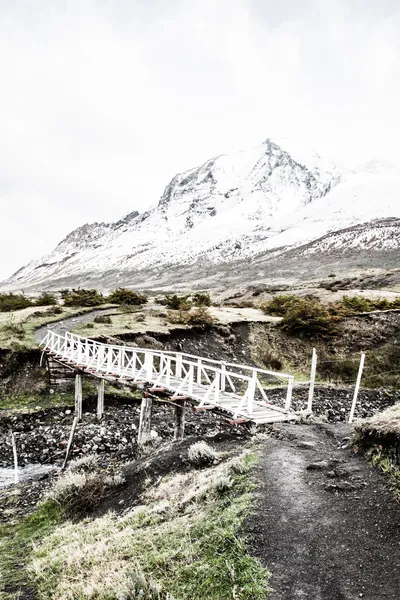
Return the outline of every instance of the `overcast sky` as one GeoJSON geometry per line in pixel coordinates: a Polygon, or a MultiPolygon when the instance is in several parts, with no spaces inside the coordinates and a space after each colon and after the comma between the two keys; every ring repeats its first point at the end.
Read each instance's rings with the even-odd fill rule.
{"type": "Polygon", "coordinates": [[[155,0],[0,0],[0,280],[27,262],[52,249],[72,229],[87,222],[116,220],[134,209],[141,211],[156,202],[174,173],[190,168],[215,155],[254,146],[268,137],[285,136],[302,140],[320,151],[352,159],[381,158],[400,163],[400,2],[394,0],[155,0]]]}

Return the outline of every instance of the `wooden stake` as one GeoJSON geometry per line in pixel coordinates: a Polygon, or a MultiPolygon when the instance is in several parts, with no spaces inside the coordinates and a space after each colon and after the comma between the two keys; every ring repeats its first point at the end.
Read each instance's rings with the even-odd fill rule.
{"type": "Polygon", "coordinates": [[[14,463],[14,469],[15,477],[14,475],[15,484],[18,484],[19,482],[18,461],[16,443],[15,436],[13,432],[11,432],[11,437],[13,453],[14,463]]]}
{"type": "Polygon", "coordinates": [[[75,379],[75,414],[78,419],[78,421],[80,421],[82,417],[82,375],[80,374],[76,374],[75,379]]]}
{"type": "Polygon", "coordinates": [[[181,405],[176,405],[174,411],[175,420],[174,427],[174,440],[179,440],[183,439],[184,435],[185,421],[185,417],[186,407],[184,401],[181,405]]]}
{"type": "Polygon", "coordinates": [[[73,422],[67,447],[65,458],[62,466],[62,470],[64,470],[67,464],[68,459],[70,451],[72,445],[76,427],[77,427],[78,422],[78,418],[79,417],[75,416],[73,422]]]}
{"type": "Polygon", "coordinates": [[[312,411],[312,406],[314,394],[315,380],[316,376],[317,360],[317,353],[315,348],[313,348],[312,359],[311,371],[309,389],[307,412],[311,413],[312,411]]]}
{"type": "Polygon", "coordinates": [[[98,386],[98,393],[97,414],[97,419],[100,420],[102,419],[104,412],[104,393],[105,383],[104,379],[99,379],[98,386]]]}
{"type": "Polygon", "coordinates": [[[140,418],[138,434],[138,445],[143,445],[150,439],[152,408],[153,401],[151,397],[144,393],[142,398],[140,418]]]}
{"type": "Polygon", "coordinates": [[[364,369],[365,355],[366,354],[362,353],[360,363],[357,380],[353,398],[353,400],[349,417],[349,423],[353,422],[354,415],[357,399],[360,387],[363,370],[364,369]]]}

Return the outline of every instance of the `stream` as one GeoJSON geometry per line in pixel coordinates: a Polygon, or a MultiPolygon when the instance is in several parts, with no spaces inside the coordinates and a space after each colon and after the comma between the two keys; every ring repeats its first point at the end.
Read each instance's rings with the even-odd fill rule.
{"type": "MultiPolygon", "coordinates": [[[[27,465],[18,469],[19,479],[20,482],[40,478],[48,473],[52,471],[56,468],[52,465],[31,464],[33,465],[27,465]]],[[[15,479],[14,472],[14,468],[0,468],[0,488],[8,486],[14,484],[15,479]]]]}

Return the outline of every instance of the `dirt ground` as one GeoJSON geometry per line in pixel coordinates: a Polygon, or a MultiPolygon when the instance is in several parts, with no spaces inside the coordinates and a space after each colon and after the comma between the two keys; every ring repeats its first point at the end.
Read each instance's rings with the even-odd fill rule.
{"type": "Polygon", "coordinates": [[[262,460],[255,474],[259,486],[257,506],[246,527],[246,532],[250,533],[252,551],[272,573],[270,600],[354,600],[361,598],[368,600],[398,599],[400,592],[400,507],[388,490],[383,477],[348,448],[349,427],[343,424],[332,426],[311,426],[287,425],[275,428],[278,439],[268,438],[263,444],[262,460]]]}

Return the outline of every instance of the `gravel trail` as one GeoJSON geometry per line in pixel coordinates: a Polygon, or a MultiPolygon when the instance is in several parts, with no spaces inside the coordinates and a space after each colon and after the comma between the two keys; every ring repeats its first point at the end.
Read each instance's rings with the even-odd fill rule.
{"type": "Polygon", "coordinates": [[[341,442],[350,432],[347,424],[318,426],[286,425],[279,430],[282,439],[266,440],[262,460],[255,474],[261,487],[255,513],[249,520],[246,529],[251,535],[252,551],[272,573],[270,584],[273,590],[269,600],[355,600],[361,598],[368,600],[398,599],[400,595],[400,507],[388,490],[383,477],[349,449],[347,441],[341,442]]]}

